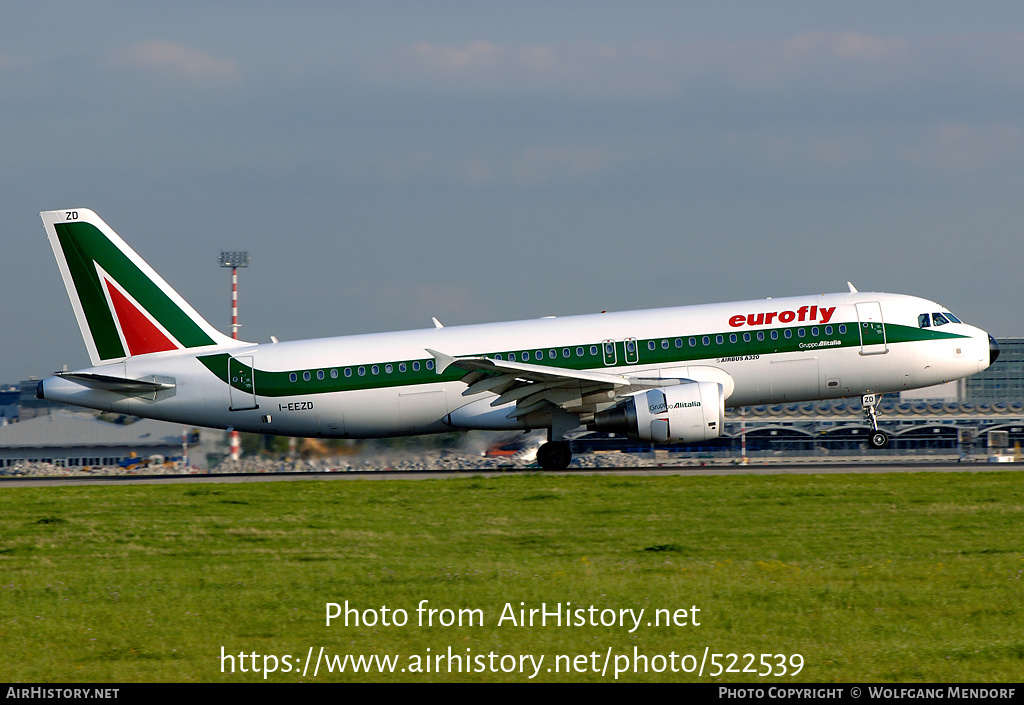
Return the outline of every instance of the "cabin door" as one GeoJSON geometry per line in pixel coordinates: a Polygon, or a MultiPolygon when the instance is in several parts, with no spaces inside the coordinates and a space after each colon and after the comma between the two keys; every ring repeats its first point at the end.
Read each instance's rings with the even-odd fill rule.
{"type": "Polygon", "coordinates": [[[253,357],[249,356],[236,358],[229,356],[228,361],[229,403],[229,410],[234,411],[255,409],[259,408],[256,402],[253,368],[253,357]]]}
{"type": "Polygon", "coordinates": [[[883,354],[888,352],[884,325],[881,307],[879,302],[856,303],[861,343],[861,355],[883,354]]]}

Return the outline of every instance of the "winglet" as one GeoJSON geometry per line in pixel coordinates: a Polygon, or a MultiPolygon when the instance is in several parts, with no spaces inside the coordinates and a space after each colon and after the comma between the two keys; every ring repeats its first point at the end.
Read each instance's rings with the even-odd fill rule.
{"type": "Polygon", "coordinates": [[[435,317],[432,317],[432,321],[436,329],[440,329],[444,327],[442,323],[435,317]]]}
{"type": "Polygon", "coordinates": [[[849,281],[847,282],[849,289],[850,293],[859,293],[857,288],[850,282],[849,281]]]}
{"type": "Polygon", "coordinates": [[[452,356],[430,349],[424,349],[436,360],[435,367],[436,374],[442,374],[450,365],[454,363],[456,359],[452,356]]]}

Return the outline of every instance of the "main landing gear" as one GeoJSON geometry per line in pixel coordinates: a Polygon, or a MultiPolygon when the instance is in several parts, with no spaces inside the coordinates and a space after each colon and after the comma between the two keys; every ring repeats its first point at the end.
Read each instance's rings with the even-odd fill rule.
{"type": "Polygon", "coordinates": [[[873,449],[883,449],[888,445],[889,437],[886,432],[879,430],[877,421],[876,408],[880,400],[881,395],[872,394],[862,395],[862,406],[864,410],[865,419],[872,429],[869,439],[869,446],[873,449]]]}
{"type": "Polygon", "coordinates": [[[564,441],[549,441],[540,446],[537,453],[537,463],[545,470],[562,470],[568,467],[572,459],[572,453],[569,444],[564,441]]]}

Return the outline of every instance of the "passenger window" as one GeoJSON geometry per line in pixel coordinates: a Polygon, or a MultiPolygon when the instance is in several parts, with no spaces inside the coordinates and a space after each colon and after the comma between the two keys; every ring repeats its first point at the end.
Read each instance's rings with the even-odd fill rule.
{"type": "Polygon", "coordinates": [[[718,345],[722,345],[724,342],[724,337],[721,335],[717,335],[715,339],[718,345]]]}
{"type": "Polygon", "coordinates": [[[320,380],[324,380],[325,376],[325,374],[323,370],[318,370],[317,373],[317,379],[320,380]]]}
{"type": "Polygon", "coordinates": [[[825,329],[825,334],[829,336],[831,336],[833,332],[833,328],[830,326],[826,326],[825,329]]]}
{"type": "Polygon", "coordinates": [[[509,361],[516,361],[516,354],[514,353],[509,353],[509,361]]]}
{"type": "Polygon", "coordinates": [[[688,342],[690,347],[696,347],[696,338],[691,337],[688,342]]]}
{"type": "Polygon", "coordinates": [[[770,335],[772,340],[777,340],[778,338],[778,331],[773,329],[770,333],[770,335]]]}
{"type": "Polygon", "coordinates": [[[568,358],[572,355],[569,348],[564,348],[562,352],[563,359],[564,358],[568,358]]]}
{"type": "Polygon", "coordinates": [[[666,349],[665,350],[669,349],[670,345],[669,341],[666,339],[667,340],[662,340],[661,345],[662,349],[666,349]]]}
{"type": "Polygon", "coordinates": [[[399,364],[399,373],[403,373],[407,372],[407,367],[406,363],[403,362],[399,364]]]}
{"type": "Polygon", "coordinates": [[[811,335],[815,337],[819,336],[819,331],[818,327],[812,327],[811,331],[811,335]]]}
{"type": "Polygon", "coordinates": [[[389,374],[393,373],[393,368],[392,364],[386,364],[385,367],[385,374],[389,374]]]}
{"type": "Polygon", "coordinates": [[[747,343],[751,342],[751,336],[749,332],[745,332],[743,335],[743,339],[745,343],[747,343]]]}
{"type": "Polygon", "coordinates": [[[787,340],[788,339],[792,338],[792,329],[786,329],[784,332],[784,336],[787,340]]]}
{"type": "Polygon", "coordinates": [[[432,360],[427,360],[425,364],[427,370],[433,370],[434,368],[434,361],[432,360]]]}
{"type": "Polygon", "coordinates": [[[495,354],[494,359],[498,360],[502,360],[503,359],[501,354],[495,354]]]}
{"type": "Polygon", "coordinates": [[[598,355],[598,349],[596,345],[592,345],[590,348],[590,353],[593,357],[594,356],[598,355]]]}
{"type": "Polygon", "coordinates": [[[412,364],[412,370],[418,372],[420,369],[420,362],[415,360],[412,364]]]}
{"type": "Polygon", "coordinates": [[[763,331],[758,331],[757,334],[757,340],[759,341],[763,341],[765,340],[765,336],[763,331]]]}
{"type": "Polygon", "coordinates": [[[582,347],[577,347],[576,352],[576,356],[579,357],[583,357],[585,353],[584,348],[582,347]]]}
{"type": "Polygon", "coordinates": [[[365,367],[361,366],[357,368],[357,373],[360,377],[365,375],[365,367]]]}
{"type": "Polygon", "coordinates": [[[682,348],[683,344],[683,343],[681,338],[677,338],[676,340],[675,338],[675,347],[678,348],[682,348]]]}
{"type": "Polygon", "coordinates": [[[552,349],[549,349],[549,358],[553,359],[557,359],[557,354],[556,350],[552,349]]]}
{"type": "Polygon", "coordinates": [[[330,374],[332,379],[337,379],[339,376],[338,370],[336,369],[332,369],[330,374]]]}
{"type": "Polygon", "coordinates": [[[710,340],[709,336],[703,336],[702,339],[702,346],[706,346],[710,345],[710,340]]]}
{"type": "Polygon", "coordinates": [[[847,331],[845,324],[841,324],[839,327],[839,333],[844,335],[847,331]]]}
{"type": "Polygon", "coordinates": [[[345,368],[344,373],[344,377],[348,378],[352,376],[352,372],[351,368],[345,368]]]}
{"type": "Polygon", "coordinates": [[[805,329],[803,328],[799,328],[798,331],[798,337],[802,338],[805,337],[805,329]]]}
{"type": "Polygon", "coordinates": [[[535,359],[541,361],[539,360],[543,360],[543,352],[539,350],[535,352],[535,359]]]}
{"type": "Polygon", "coordinates": [[[735,343],[737,342],[737,338],[736,334],[731,334],[729,338],[730,342],[731,343],[735,343]]]}
{"type": "Polygon", "coordinates": [[[920,314],[918,318],[919,327],[922,328],[930,327],[930,319],[929,314],[920,314]]]}
{"type": "Polygon", "coordinates": [[[311,373],[308,371],[304,371],[302,375],[304,381],[310,381],[311,379],[311,373]]]}
{"type": "Polygon", "coordinates": [[[290,382],[294,383],[297,382],[297,374],[293,372],[289,374],[289,378],[290,382]]]}
{"type": "Polygon", "coordinates": [[[374,376],[375,375],[379,374],[379,366],[374,364],[371,368],[371,372],[374,376]]]}
{"type": "MultiPolygon", "coordinates": [[[[656,347],[654,340],[648,342],[648,347],[650,351],[654,351],[656,347]]],[[[633,352],[634,348],[633,344],[631,342],[628,347],[628,352],[633,352]]]]}

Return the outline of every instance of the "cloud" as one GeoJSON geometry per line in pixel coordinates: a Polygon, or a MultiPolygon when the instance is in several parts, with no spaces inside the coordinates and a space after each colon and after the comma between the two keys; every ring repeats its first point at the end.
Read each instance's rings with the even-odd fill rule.
{"type": "Polygon", "coordinates": [[[461,46],[445,46],[423,42],[400,48],[374,65],[375,78],[390,82],[428,84],[452,90],[489,93],[510,90],[520,92],[569,92],[573,94],[606,94],[610,92],[634,94],[669,91],[672,87],[662,84],[662,78],[654,74],[645,75],[643,65],[649,60],[638,53],[607,46],[585,45],[545,46],[505,46],[479,40],[461,46]]]}
{"type": "Polygon", "coordinates": [[[785,56],[793,60],[803,61],[823,57],[833,57],[846,60],[867,61],[881,61],[901,58],[908,50],[908,41],[902,38],[888,38],[876,37],[853,32],[831,33],[815,32],[798,35],[785,42],[782,48],[785,56]]]}
{"type": "Polygon", "coordinates": [[[616,96],[678,96],[695,87],[711,85],[774,92],[823,87],[855,91],[889,88],[921,81],[938,82],[956,81],[996,85],[1021,83],[1024,72],[1024,36],[1016,34],[915,37],[887,36],[847,31],[843,32],[809,32],[771,40],[654,42],[620,46],[583,44],[515,46],[475,40],[462,45],[441,45],[423,42],[401,47],[374,63],[375,78],[390,82],[424,84],[455,91],[491,93],[505,91],[616,96]]]}
{"type": "Polygon", "coordinates": [[[194,83],[217,83],[236,82],[242,77],[235,62],[230,59],[220,58],[199,50],[166,40],[153,40],[132,45],[115,52],[109,57],[108,65],[117,68],[127,68],[149,73],[155,73],[176,79],[194,83]]]}
{"type": "Polygon", "coordinates": [[[511,173],[517,182],[528,184],[543,184],[557,178],[586,176],[594,173],[607,165],[612,161],[607,151],[593,145],[562,146],[558,145],[530,145],[521,151],[513,161],[511,168],[511,173]]]}
{"type": "Polygon", "coordinates": [[[621,160],[615,157],[606,149],[592,145],[531,144],[517,150],[512,154],[482,153],[477,151],[456,155],[436,154],[422,150],[399,154],[378,154],[366,159],[366,167],[385,183],[397,183],[419,178],[434,179],[442,177],[470,185],[481,186],[495,183],[533,186],[587,177],[621,160]]]}
{"type": "Polygon", "coordinates": [[[428,66],[432,66],[445,71],[463,71],[477,69],[481,67],[492,67],[500,60],[507,60],[510,55],[510,50],[493,44],[481,41],[474,41],[463,49],[452,47],[438,47],[425,42],[419,43],[412,47],[412,53],[428,66]]]}
{"type": "Polygon", "coordinates": [[[725,153],[775,168],[800,168],[831,171],[835,172],[860,168],[869,164],[876,164],[884,155],[886,141],[892,139],[886,132],[869,129],[828,127],[819,129],[795,129],[780,131],[731,132],[722,137],[722,146],[725,153]]]}
{"type": "Polygon", "coordinates": [[[919,141],[904,148],[901,153],[902,158],[908,163],[946,171],[968,172],[981,170],[1002,162],[1018,162],[1024,139],[1024,135],[1018,126],[994,125],[975,127],[960,123],[947,123],[932,128],[925,133],[919,141]]]}

